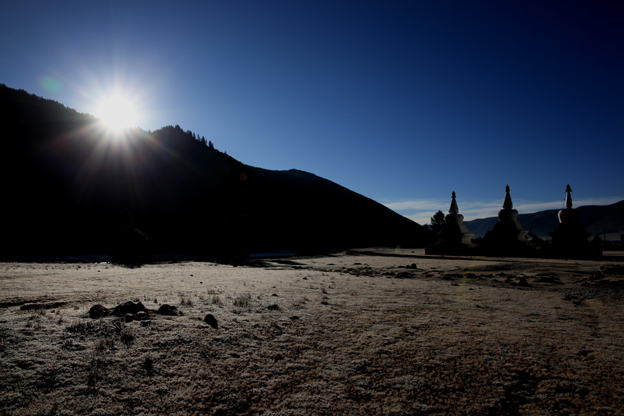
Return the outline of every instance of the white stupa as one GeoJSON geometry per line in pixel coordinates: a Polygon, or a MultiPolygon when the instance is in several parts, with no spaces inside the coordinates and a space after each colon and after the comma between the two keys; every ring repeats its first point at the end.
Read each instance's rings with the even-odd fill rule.
{"type": "Polygon", "coordinates": [[[526,243],[526,236],[529,232],[518,222],[518,211],[513,208],[513,203],[510,194],[510,189],[507,184],[505,191],[505,196],[502,208],[498,213],[499,222],[495,224],[494,228],[486,233],[484,239],[493,244],[505,244],[517,242],[526,243]]]}
{"type": "Polygon", "coordinates": [[[559,223],[553,232],[549,233],[553,240],[553,244],[569,251],[575,248],[581,249],[588,244],[588,238],[591,234],[583,227],[580,221],[580,212],[574,209],[571,195],[572,189],[568,183],[565,190],[566,194],[565,209],[559,210],[558,215],[559,223]]]}
{"type": "Polygon", "coordinates": [[[471,238],[474,236],[463,223],[464,218],[463,215],[459,214],[459,209],[456,200],[456,195],[453,190],[451,204],[449,209],[449,213],[445,216],[445,223],[438,235],[438,244],[462,244],[471,246],[471,238]]]}

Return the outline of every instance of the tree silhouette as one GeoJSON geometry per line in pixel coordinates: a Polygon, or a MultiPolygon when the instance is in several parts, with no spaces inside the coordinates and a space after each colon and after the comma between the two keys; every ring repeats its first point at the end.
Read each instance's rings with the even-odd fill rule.
{"type": "Polygon", "coordinates": [[[431,219],[431,224],[433,232],[437,234],[442,228],[444,224],[445,216],[443,212],[439,210],[438,210],[431,219]]]}

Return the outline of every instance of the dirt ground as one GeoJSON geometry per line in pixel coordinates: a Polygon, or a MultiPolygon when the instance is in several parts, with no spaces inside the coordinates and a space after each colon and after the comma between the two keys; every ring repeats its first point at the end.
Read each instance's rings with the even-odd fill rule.
{"type": "Polygon", "coordinates": [[[246,414],[261,415],[384,414],[392,415],[437,414],[503,415],[624,414],[624,258],[608,252],[602,261],[549,260],[426,256],[423,250],[368,249],[350,251],[324,257],[254,260],[237,266],[190,262],[128,268],[104,263],[0,263],[0,415],[211,415],[246,414]],[[88,311],[97,303],[110,309],[129,300],[142,302],[148,313],[90,319],[88,311]],[[170,317],[156,312],[163,303],[176,306],[182,314],[170,317]],[[218,329],[203,321],[208,313],[216,318],[218,329]]]}

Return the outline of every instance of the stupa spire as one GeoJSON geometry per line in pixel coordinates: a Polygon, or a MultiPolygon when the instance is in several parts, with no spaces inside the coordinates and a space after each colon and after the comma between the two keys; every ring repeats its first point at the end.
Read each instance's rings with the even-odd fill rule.
{"type": "Polygon", "coordinates": [[[572,209],[572,201],[571,194],[572,190],[569,184],[567,184],[566,189],[566,208],[568,209],[572,209]]]}
{"type": "Polygon", "coordinates": [[[549,234],[552,238],[553,248],[558,255],[564,255],[568,258],[573,257],[587,257],[598,256],[602,253],[598,247],[589,245],[588,238],[591,234],[583,226],[580,221],[581,213],[577,210],[572,208],[571,188],[569,184],[565,188],[566,196],[565,207],[558,212],[559,225],[549,234]]]}
{"type": "Polygon", "coordinates": [[[508,185],[507,184],[505,191],[505,196],[503,204],[503,209],[513,209],[513,205],[512,200],[510,194],[510,189],[508,185]]]}
{"type": "Polygon", "coordinates": [[[453,190],[451,204],[449,209],[449,213],[445,215],[444,224],[437,235],[437,243],[427,250],[430,253],[435,253],[442,254],[446,252],[462,252],[467,248],[472,247],[471,238],[475,235],[470,233],[467,227],[463,223],[464,216],[460,214],[456,198],[456,194],[453,190]]]}
{"type": "Polygon", "coordinates": [[[513,203],[510,194],[510,189],[508,184],[505,189],[505,196],[502,208],[498,213],[499,222],[495,224],[493,229],[487,232],[484,238],[486,244],[492,247],[496,250],[515,250],[514,244],[521,243],[526,243],[526,236],[528,232],[518,221],[518,211],[513,208],[513,203]]]}
{"type": "Polygon", "coordinates": [[[452,201],[449,209],[449,213],[452,214],[458,214],[459,212],[458,206],[456,200],[456,195],[454,191],[452,193],[452,201]]]}

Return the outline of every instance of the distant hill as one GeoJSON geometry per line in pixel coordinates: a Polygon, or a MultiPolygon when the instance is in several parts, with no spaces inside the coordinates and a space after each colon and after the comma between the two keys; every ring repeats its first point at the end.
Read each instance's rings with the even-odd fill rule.
{"type": "MultiPolygon", "coordinates": [[[[582,224],[588,231],[595,235],[597,232],[602,238],[605,231],[608,240],[620,240],[620,235],[624,234],[624,200],[614,204],[605,206],[583,206],[576,208],[581,214],[580,218],[582,224]]],[[[548,233],[552,232],[558,224],[558,218],[557,216],[559,209],[554,209],[527,214],[520,214],[517,219],[526,229],[542,238],[549,237],[548,233]]],[[[483,237],[487,231],[491,229],[498,220],[497,216],[488,218],[480,219],[464,222],[470,231],[475,234],[475,237],[483,237]]]]}
{"type": "Polygon", "coordinates": [[[3,134],[0,168],[3,202],[2,206],[3,236],[8,248],[0,256],[9,257],[22,254],[108,253],[117,250],[165,253],[241,253],[271,250],[294,250],[304,254],[340,248],[374,246],[424,246],[427,240],[425,228],[376,202],[323,178],[298,170],[272,171],[245,165],[202,141],[196,135],[177,126],[167,126],[153,132],[130,128],[123,140],[112,140],[97,119],[54,102],[0,84],[0,118],[3,134]]]}

